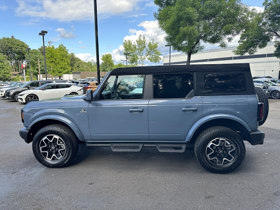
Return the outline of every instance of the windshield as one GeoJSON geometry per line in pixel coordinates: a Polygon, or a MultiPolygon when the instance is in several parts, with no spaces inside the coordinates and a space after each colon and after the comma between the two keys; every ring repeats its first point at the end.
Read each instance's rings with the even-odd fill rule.
{"type": "Polygon", "coordinates": [[[25,87],[31,83],[31,80],[30,82],[22,84],[20,87],[20,88],[24,88],[25,87]]]}

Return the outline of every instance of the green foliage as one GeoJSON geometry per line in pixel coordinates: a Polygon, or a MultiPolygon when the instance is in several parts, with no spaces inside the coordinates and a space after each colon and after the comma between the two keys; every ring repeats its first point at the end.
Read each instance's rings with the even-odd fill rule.
{"type": "Polygon", "coordinates": [[[26,57],[27,50],[28,45],[21,41],[17,39],[12,36],[11,38],[3,37],[5,38],[0,39],[0,53],[4,54],[14,68],[16,68],[13,66],[18,66],[20,62],[22,62],[26,57]]]}
{"type": "MultiPolygon", "coordinates": [[[[280,39],[280,0],[265,0],[264,4],[264,12],[262,13],[251,12],[250,17],[250,21],[246,25],[245,29],[241,35],[241,37],[239,41],[239,45],[235,53],[242,55],[246,53],[253,54],[257,51],[258,48],[263,48],[267,46],[268,42],[272,41],[276,38],[280,39]]],[[[275,48],[276,48],[274,53],[276,57],[280,58],[280,42],[275,40],[275,48]]]]}
{"type": "MultiPolygon", "coordinates": [[[[42,73],[44,73],[41,71],[45,71],[43,70],[44,68],[44,58],[41,52],[39,51],[41,50],[32,49],[31,51],[30,49],[29,55],[30,59],[30,63],[32,75],[36,78],[39,73],[39,65],[40,65],[41,74],[42,73]],[[39,64],[38,63],[39,61],[39,64]]],[[[29,72],[29,63],[26,68],[26,71],[29,72]]],[[[28,54],[27,56],[27,61],[28,59],[28,54]]]]}
{"type": "Polygon", "coordinates": [[[102,61],[101,67],[101,71],[106,71],[104,72],[112,70],[114,66],[114,61],[113,63],[112,55],[110,54],[104,54],[101,59],[102,61]]]}
{"type": "Polygon", "coordinates": [[[59,45],[59,47],[58,48],[54,48],[54,46],[50,46],[46,48],[46,56],[47,68],[48,74],[50,74],[54,76],[58,76],[60,77],[64,74],[66,74],[71,73],[70,60],[70,56],[68,53],[68,51],[64,45],[59,45]]]}
{"type": "Polygon", "coordinates": [[[12,69],[11,65],[10,65],[8,60],[7,60],[5,55],[1,53],[0,54],[0,80],[10,80],[11,76],[12,69]]]}
{"type": "Polygon", "coordinates": [[[124,48],[124,55],[126,56],[126,60],[132,65],[137,65],[138,63],[137,48],[136,43],[135,45],[132,41],[128,40],[125,40],[123,44],[124,48]]]}
{"type": "Polygon", "coordinates": [[[152,62],[159,62],[161,58],[160,57],[160,53],[158,49],[158,44],[154,41],[147,43],[145,36],[140,35],[136,41],[137,42],[133,42],[129,40],[125,40],[123,44],[124,48],[124,54],[129,64],[134,66],[139,64],[143,66],[146,59],[147,59],[152,62]]]}
{"type": "Polygon", "coordinates": [[[161,54],[158,49],[158,43],[157,43],[153,41],[148,43],[148,48],[146,53],[147,57],[150,62],[156,63],[160,62],[161,58],[160,59],[161,54]]]}
{"type": "Polygon", "coordinates": [[[191,55],[203,49],[202,42],[215,44],[217,43],[222,47],[226,46],[226,41],[231,41],[235,35],[237,35],[242,29],[243,24],[247,17],[247,11],[245,7],[241,5],[239,0],[155,0],[155,4],[159,6],[158,12],[154,15],[158,21],[160,26],[167,34],[166,40],[176,50],[185,52],[188,56],[187,64],[190,64],[191,55]]]}

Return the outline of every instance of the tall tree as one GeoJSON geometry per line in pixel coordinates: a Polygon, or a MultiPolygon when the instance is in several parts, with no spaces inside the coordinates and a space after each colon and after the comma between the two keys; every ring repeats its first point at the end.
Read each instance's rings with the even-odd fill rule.
{"type": "MultiPolygon", "coordinates": [[[[44,63],[44,58],[41,52],[40,51],[40,50],[33,49],[31,50],[30,51],[30,63],[32,74],[37,77],[37,76],[39,73],[39,65],[41,66],[42,66],[44,65],[43,61],[44,63]],[[38,64],[38,59],[40,63],[41,64],[38,64]]],[[[27,71],[29,71],[28,68],[30,67],[27,67],[27,71]]],[[[41,73],[43,73],[42,71],[41,73]]]]}
{"type": "Polygon", "coordinates": [[[112,55],[110,54],[103,54],[101,60],[102,60],[101,69],[103,71],[109,71],[113,69],[114,65],[113,58],[112,60],[112,55]]]}
{"type": "Polygon", "coordinates": [[[7,60],[5,55],[1,53],[0,54],[0,80],[10,80],[11,76],[12,69],[11,65],[10,65],[8,60],[7,60]]]}
{"type": "Polygon", "coordinates": [[[266,47],[269,41],[275,40],[275,48],[276,48],[274,53],[276,57],[280,58],[280,40],[279,42],[280,36],[280,0],[266,0],[263,5],[264,5],[264,12],[260,13],[252,12],[250,20],[246,25],[245,29],[241,35],[239,42],[239,46],[237,47],[236,54],[240,54],[242,55],[246,53],[253,54],[257,51],[258,48],[262,48],[266,47]]]}
{"type": "Polygon", "coordinates": [[[155,4],[159,6],[158,12],[154,15],[158,21],[160,26],[167,34],[166,40],[176,50],[185,52],[187,55],[187,63],[189,66],[191,59],[191,55],[203,49],[203,43],[210,43],[214,44],[218,43],[222,47],[226,47],[226,41],[231,41],[235,35],[237,35],[241,31],[244,21],[247,17],[247,9],[240,2],[240,0],[154,0],[155,4]]]}
{"type": "Polygon", "coordinates": [[[61,44],[58,48],[54,48],[54,46],[50,46],[46,48],[46,55],[47,67],[48,73],[54,76],[58,76],[60,79],[63,74],[67,74],[71,72],[70,60],[70,56],[68,53],[68,51],[65,46],[61,44]]]}
{"type": "Polygon", "coordinates": [[[161,56],[160,50],[159,52],[158,47],[158,43],[153,41],[148,43],[148,48],[146,54],[149,61],[154,63],[158,63],[161,59],[160,55],[161,56]]]}
{"type": "Polygon", "coordinates": [[[123,44],[125,51],[124,49],[124,54],[131,65],[139,65],[139,64],[143,66],[146,59],[147,59],[152,62],[159,62],[161,58],[160,57],[160,53],[158,49],[158,43],[153,41],[147,43],[145,36],[140,35],[136,41],[137,42],[133,42],[130,40],[125,40],[123,44]]]}
{"type": "Polygon", "coordinates": [[[28,45],[21,41],[17,39],[12,36],[11,38],[3,37],[5,38],[0,39],[0,52],[6,56],[12,66],[14,70],[16,69],[15,67],[20,65],[18,64],[25,60],[27,51],[26,48],[27,50],[28,45]]]}
{"type": "Polygon", "coordinates": [[[133,65],[137,65],[138,64],[137,47],[131,40],[125,40],[123,44],[124,48],[124,55],[126,56],[126,60],[129,64],[133,65]]]}

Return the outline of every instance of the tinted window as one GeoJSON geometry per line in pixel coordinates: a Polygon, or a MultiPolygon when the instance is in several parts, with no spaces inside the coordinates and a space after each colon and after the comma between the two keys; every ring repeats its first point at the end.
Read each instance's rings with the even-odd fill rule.
{"type": "Polygon", "coordinates": [[[143,98],[144,88],[143,89],[144,85],[145,76],[143,75],[125,75],[117,76],[113,75],[109,77],[103,90],[100,97],[102,99],[112,99],[116,100],[121,99],[141,99],[143,98]]]}
{"type": "Polygon", "coordinates": [[[38,87],[39,86],[39,82],[31,82],[30,85],[30,87],[38,87]]]}
{"type": "Polygon", "coordinates": [[[193,88],[193,75],[190,73],[186,73],[184,74],[159,74],[154,75],[153,80],[154,99],[155,98],[185,98],[190,92],[193,88]]]}
{"type": "Polygon", "coordinates": [[[246,79],[244,74],[242,73],[208,73],[204,75],[204,90],[208,93],[235,93],[242,92],[246,91],[246,79]]]}

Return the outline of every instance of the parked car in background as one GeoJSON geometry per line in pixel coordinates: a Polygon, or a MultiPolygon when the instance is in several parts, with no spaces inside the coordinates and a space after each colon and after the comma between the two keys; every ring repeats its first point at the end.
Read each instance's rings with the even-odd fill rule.
{"type": "Polygon", "coordinates": [[[23,82],[16,82],[12,83],[8,86],[3,86],[0,90],[0,97],[3,97],[3,99],[6,95],[6,91],[12,88],[16,88],[23,84],[23,82]]]}
{"type": "Polygon", "coordinates": [[[263,89],[267,96],[272,98],[275,99],[280,99],[280,86],[279,84],[274,82],[270,80],[262,79],[257,79],[253,80],[255,87],[259,87],[263,89]]]}
{"type": "Polygon", "coordinates": [[[49,83],[37,88],[33,90],[26,90],[22,92],[18,95],[18,101],[22,103],[27,103],[31,101],[38,101],[43,100],[60,98],[67,94],[74,95],[82,95],[83,91],[81,87],[76,86],[71,83],[49,83]]]}
{"type": "Polygon", "coordinates": [[[21,87],[15,88],[14,88],[7,90],[6,95],[6,99],[12,100],[14,101],[18,101],[18,97],[19,93],[20,93],[25,90],[32,89],[36,89],[36,88],[41,86],[45,84],[55,82],[54,80],[34,80],[36,81],[31,81],[20,86],[21,87]]]}
{"type": "Polygon", "coordinates": [[[89,90],[95,91],[96,90],[98,86],[98,82],[96,81],[92,82],[89,82],[85,84],[84,83],[83,90],[84,95],[88,89],[89,90]]]}

